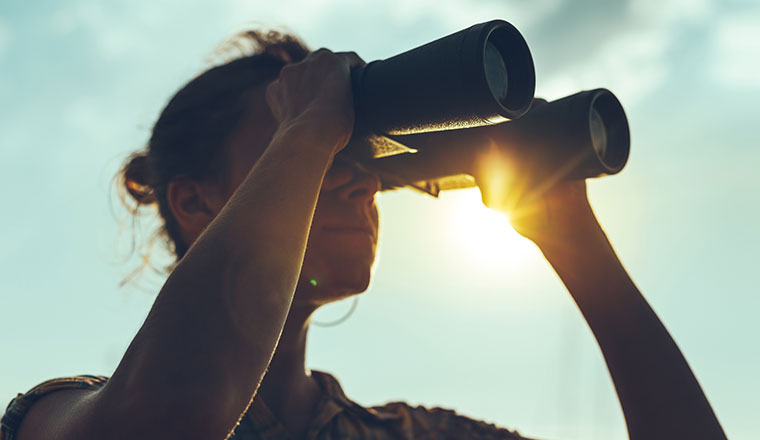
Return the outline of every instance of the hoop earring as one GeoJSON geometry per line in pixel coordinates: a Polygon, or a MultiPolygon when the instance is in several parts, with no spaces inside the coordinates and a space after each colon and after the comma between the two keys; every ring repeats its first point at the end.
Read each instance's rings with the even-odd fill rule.
{"type": "Polygon", "coordinates": [[[352,315],[356,309],[358,304],[358,295],[354,295],[353,302],[347,313],[342,317],[334,321],[324,323],[318,321],[312,320],[311,324],[320,327],[330,327],[338,325],[342,323],[348,319],[352,315]]]}

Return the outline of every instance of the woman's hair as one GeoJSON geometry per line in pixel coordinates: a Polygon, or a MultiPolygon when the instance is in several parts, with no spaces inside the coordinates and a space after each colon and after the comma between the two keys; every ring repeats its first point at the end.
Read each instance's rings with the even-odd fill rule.
{"type": "Polygon", "coordinates": [[[241,33],[230,39],[221,49],[228,55],[235,49],[237,56],[198,75],[177,92],[160,114],[146,147],[130,155],[117,176],[119,188],[124,189],[122,199],[132,215],[136,216],[143,207],[156,207],[164,223],[158,232],[178,261],[188,250],[188,244],[183,241],[179,226],[169,206],[167,195],[168,184],[179,177],[202,181],[222,178],[226,162],[225,144],[246,110],[246,104],[243,99],[246,91],[277,78],[280,71],[286,64],[301,61],[310,53],[306,46],[295,36],[274,31],[264,32],[254,30],[241,33]]]}

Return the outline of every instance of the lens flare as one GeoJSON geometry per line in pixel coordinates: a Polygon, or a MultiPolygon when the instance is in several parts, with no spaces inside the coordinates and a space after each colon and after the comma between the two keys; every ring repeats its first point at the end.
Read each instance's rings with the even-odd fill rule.
{"type": "Polygon", "coordinates": [[[488,208],[481,201],[480,192],[476,189],[463,189],[442,194],[441,198],[450,202],[451,210],[449,217],[450,227],[452,231],[451,235],[461,248],[466,258],[473,266],[489,270],[496,268],[503,270],[522,270],[531,259],[527,257],[536,253],[536,248],[529,240],[521,236],[512,228],[506,215],[488,208]]]}
{"type": "Polygon", "coordinates": [[[523,198],[528,187],[528,182],[520,180],[528,174],[520,172],[521,162],[509,155],[507,151],[500,149],[498,145],[492,141],[489,148],[486,148],[475,157],[473,163],[474,173],[482,195],[482,201],[487,207],[509,215],[523,198]]]}

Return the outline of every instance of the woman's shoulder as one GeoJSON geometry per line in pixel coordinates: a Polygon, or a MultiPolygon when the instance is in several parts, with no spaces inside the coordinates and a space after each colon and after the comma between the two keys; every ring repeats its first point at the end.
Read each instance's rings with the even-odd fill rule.
{"type": "Polygon", "coordinates": [[[37,385],[25,393],[20,393],[13,399],[9,403],[0,421],[0,440],[11,440],[15,439],[21,423],[24,418],[35,404],[44,398],[54,393],[67,390],[89,390],[93,391],[101,388],[107,381],[107,377],[94,375],[82,375],[78,376],[63,377],[48,380],[37,385]]]}
{"type": "MultiPolygon", "coordinates": [[[[396,401],[377,406],[365,407],[355,402],[347,397],[337,379],[328,373],[313,370],[314,375],[318,380],[329,397],[340,404],[351,417],[356,417],[350,425],[366,423],[370,426],[385,426],[400,434],[401,438],[459,439],[500,440],[529,440],[518,433],[483,421],[460,414],[454,410],[437,407],[429,407],[414,405],[401,401],[396,401]]],[[[357,436],[345,435],[344,438],[360,438],[357,436]]],[[[381,436],[374,436],[378,438],[385,438],[381,436]]]]}
{"type": "Polygon", "coordinates": [[[382,418],[396,419],[406,433],[411,434],[410,438],[438,433],[445,433],[445,438],[463,438],[489,440],[511,440],[531,440],[522,436],[516,431],[511,430],[480,420],[463,415],[454,410],[438,407],[429,407],[418,405],[413,405],[402,401],[398,401],[368,408],[382,418]]]}

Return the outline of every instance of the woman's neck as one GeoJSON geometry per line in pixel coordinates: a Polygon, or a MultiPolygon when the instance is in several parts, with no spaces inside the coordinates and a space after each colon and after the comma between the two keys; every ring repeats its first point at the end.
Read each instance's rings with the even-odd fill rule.
{"type": "Polygon", "coordinates": [[[302,438],[306,431],[316,405],[321,395],[321,389],[305,366],[305,352],[309,321],[314,309],[293,306],[290,311],[273,357],[259,389],[258,393],[272,413],[288,430],[294,438],[302,438]]]}

